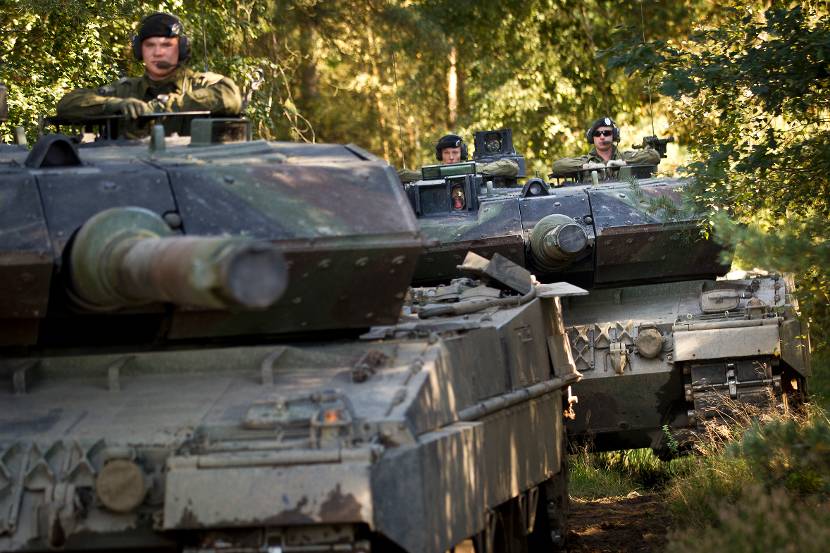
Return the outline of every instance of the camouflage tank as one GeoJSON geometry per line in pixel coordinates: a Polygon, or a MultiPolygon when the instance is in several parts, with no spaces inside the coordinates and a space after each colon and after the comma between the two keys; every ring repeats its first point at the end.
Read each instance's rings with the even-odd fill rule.
{"type": "MultiPolygon", "coordinates": [[[[730,265],[719,244],[700,236],[699,216],[682,202],[687,181],[654,176],[655,166],[627,166],[612,174],[587,171],[553,187],[540,178],[531,178],[522,186],[503,186],[476,172],[474,163],[423,167],[423,179],[405,187],[428,243],[416,266],[416,283],[433,283],[457,277],[456,266],[468,250],[486,257],[499,254],[530,270],[540,282],[565,281],[590,290],[589,295],[569,297],[562,302],[575,364],[584,377],[575,388],[579,401],[576,418],[567,425],[573,440],[590,441],[597,450],[650,447],[665,453],[665,446],[698,430],[708,418],[721,415],[744,403],[767,405],[801,395],[810,372],[808,336],[797,314],[791,282],[776,275],[724,280],[730,265]]],[[[477,132],[477,137],[502,133],[510,151],[498,152],[498,144],[481,152],[477,147],[474,158],[515,157],[509,130],[477,132]]],[[[650,137],[644,142],[664,150],[667,140],[650,137]]]]}
{"type": "Polygon", "coordinates": [[[480,552],[546,551],[562,538],[566,502],[563,415],[569,411],[569,385],[578,380],[562,322],[559,296],[581,292],[567,285],[535,286],[527,272],[506,260],[468,258],[465,278],[448,287],[408,289],[424,242],[395,172],[385,163],[355,146],[248,141],[213,144],[223,123],[205,119],[203,141],[165,139],[159,128],[149,143],[99,141],[79,147],[65,135],[46,135],[30,150],[0,149],[0,379],[0,551],[164,550],[196,552],[442,552],[469,538],[480,552]]]}

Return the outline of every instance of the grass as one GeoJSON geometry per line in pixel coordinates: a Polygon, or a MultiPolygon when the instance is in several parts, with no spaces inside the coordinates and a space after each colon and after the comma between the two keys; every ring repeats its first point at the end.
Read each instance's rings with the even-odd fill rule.
{"type": "Polygon", "coordinates": [[[669,507],[676,521],[675,530],[670,534],[667,552],[676,553],[721,549],[732,552],[780,551],[785,552],[825,552],[830,541],[830,423],[822,408],[813,407],[800,414],[775,417],[768,420],[756,419],[743,426],[732,427],[728,440],[711,440],[703,445],[705,455],[693,458],[693,465],[687,473],[674,479],[665,491],[669,507]]]}
{"type": "MultiPolygon", "coordinates": [[[[689,553],[703,551],[725,551],[738,553],[783,552],[816,553],[828,551],[830,540],[830,423],[826,409],[830,388],[821,380],[811,386],[813,403],[796,412],[765,411],[739,406],[731,406],[729,423],[710,423],[695,446],[699,454],[663,462],[646,449],[607,453],[593,453],[584,449],[570,456],[570,493],[573,498],[590,499],[625,496],[633,492],[653,491],[662,494],[674,521],[665,550],[669,553],[689,553]]],[[[826,357],[813,364],[817,374],[827,374],[826,357]]]]}
{"type": "Polygon", "coordinates": [[[687,458],[676,459],[668,462],[661,461],[650,449],[641,449],[612,452],[592,453],[587,446],[569,456],[570,468],[569,494],[574,498],[591,499],[626,496],[633,491],[641,492],[661,489],[667,482],[686,471],[689,463],[687,458]]]}

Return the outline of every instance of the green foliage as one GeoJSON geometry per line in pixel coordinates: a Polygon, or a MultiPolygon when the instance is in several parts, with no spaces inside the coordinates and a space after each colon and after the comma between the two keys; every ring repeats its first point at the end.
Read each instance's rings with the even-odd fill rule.
{"type": "Polygon", "coordinates": [[[741,441],[730,446],[726,453],[736,458],[744,458],[755,478],[767,489],[782,487],[788,491],[800,496],[814,494],[830,495],[830,423],[822,416],[815,416],[803,423],[790,419],[776,420],[762,426],[756,422],[744,435],[741,441]]]}
{"type": "Polygon", "coordinates": [[[740,260],[747,268],[760,267],[796,275],[802,308],[810,317],[816,346],[825,349],[829,337],[825,329],[830,327],[830,243],[830,101],[830,17],[825,3],[805,6],[773,1],[771,6],[746,2],[721,10],[716,25],[701,27],[686,40],[660,40],[643,45],[628,41],[609,51],[609,65],[631,73],[647,75],[659,82],[662,93],[675,100],[672,107],[676,130],[690,143],[694,160],[686,169],[695,178],[694,199],[708,214],[715,237],[733,246],[740,244],[740,260]]]}
{"type": "Polygon", "coordinates": [[[712,440],[707,447],[706,456],[695,458],[688,473],[677,478],[671,485],[667,493],[674,516],[687,527],[672,534],[667,550],[678,553],[724,548],[730,551],[752,552],[769,551],[824,551],[830,535],[830,425],[823,412],[816,410],[803,420],[790,418],[776,419],[766,424],[753,423],[736,440],[723,446],[719,440],[712,440]]]}
{"type": "Polygon", "coordinates": [[[0,0],[0,78],[10,87],[11,121],[0,132],[8,140],[14,125],[23,125],[33,139],[39,116],[51,114],[59,97],[72,88],[98,86],[126,75],[140,74],[141,66],[132,60],[128,42],[140,17],[158,9],[179,14],[192,43],[192,65],[230,75],[245,89],[260,70],[265,84],[253,95],[248,111],[258,136],[274,139],[354,142],[396,163],[414,167],[429,161],[435,138],[453,129],[472,139],[472,131],[505,126],[513,127],[515,142],[536,169],[545,174],[553,158],[584,151],[583,127],[599,115],[612,114],[628,129],[649,116],[642,80],[624,77],[621,70],[607,68],[597,56],[598,50],[607,46],[615,25],[623,25],[639,38],[644,24],[654,38],[665,38],[684,33],[697,14],[696,8],[663,1],[653,3],[642,14],[640,2],[600,0],[510,0],[503,2],[470,2],[454,0],[382,0],[370,2],[330,2],[303,0],[0,0]],[[456,97],[455,110],[449,108],[450,96],[456,97]]]}
{"type": "Polygon", "coordinates": [[[696,553],[702,551],[728,551],[732,553],[764,553],[772,551],[787,553],[824,553],[830,540],[830,503],[814,499],[804,500],[792,496],[781,490],[766,491],[756,486],[742,490],[728,501],[724,499],[719,502],[715,517],[715,522],[702,528],[692,528],[669,533],[669,542],[665,550],[668,553],[696,553]]]}
{"type": "Polygon", "coordinates": [[[687,459],[676,459],[669,462],[662,461],[649,449],[626,450],[614,452],[592,453],[587,449],[582,449],[569,457],[569,488],[571,496],[586,499],[624,496],[633,491],[660,488],[677,475],[686,473],[687,459]]]}

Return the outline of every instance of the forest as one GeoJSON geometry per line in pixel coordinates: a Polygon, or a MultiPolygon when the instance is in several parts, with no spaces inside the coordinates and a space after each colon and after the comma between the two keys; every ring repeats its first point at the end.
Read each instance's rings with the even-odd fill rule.
{"type": "MultiPolygon", "coordinates": [[[[810,321],[814,353],[815,391],[828,393],[828,326],[830,322],[830,17],[830,6],[822,1],[650,0],[365,0],[357,3],[309,0],[0,0],[0,79],[9,90],[9,122],[0,127],[0,138],[10,142],[15,126],[23,126],[32,141],[40,116],[52,114],[58,99],[72,88],[99,86],[141,71],[128,46],[138,20],[152,11],[169,11],[181,17],[192,45],[191,67],[230,75],[251,96],[247,112],[258,137],[277,140],[356,143],[400,167],[417,167],[434,159],[433,144],[443,133],[456,132],[472,140],[473,131],[509,127],[532,172],[545,176],[553,159],[585,151],[584,130],[597,117],[611,115],[621,127],[623,149],[640,142],[643,135],[674,136],[675,142],[661,171],[694,178],[691,198],[708,215],[701,231],[736,247],[736,265],[792,274],[798,286],[801,309],[810,321]]],[[[825,453],[817,487],[806,495],[826,507],[830,481],[825,453]]],[[[817,440],[826,448],[830,441],[825,433],[817,440]]],[[[816,522],[826,535],[826,517],[816,522]]],[[[701,524],[718,519],[713,511],[701,524]]]]}

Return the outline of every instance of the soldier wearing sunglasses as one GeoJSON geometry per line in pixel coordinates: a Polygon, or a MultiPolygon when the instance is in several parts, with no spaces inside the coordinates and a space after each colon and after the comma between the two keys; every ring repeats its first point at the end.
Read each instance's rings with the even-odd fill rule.
{"type": "Polygon", "coordinates": [[[553,163],[551,176],[558,178],[570,177],[583,170],[614,168],[629,164],[636,165],[657,165],[660,160],[660,155],[656,150],[649,148],[633,151],[620,151],[616,145],[620,139],[620,131],[612,119],[607,116],[596,120],[586,132],[586,141],[593,147],[589,153],[583,156],[559,159],[553,163]]]}

